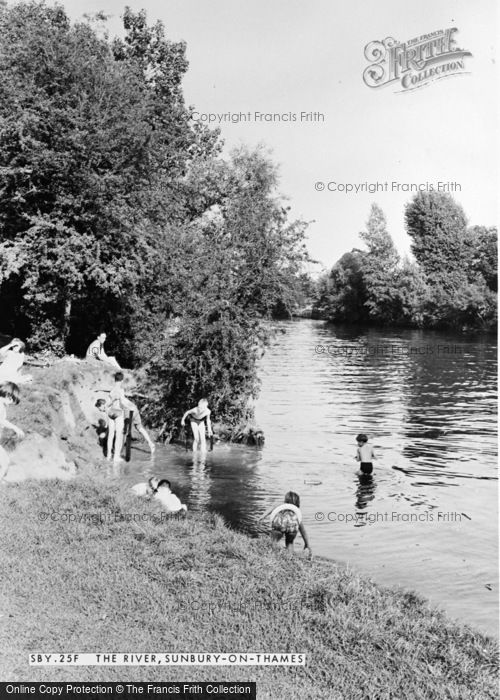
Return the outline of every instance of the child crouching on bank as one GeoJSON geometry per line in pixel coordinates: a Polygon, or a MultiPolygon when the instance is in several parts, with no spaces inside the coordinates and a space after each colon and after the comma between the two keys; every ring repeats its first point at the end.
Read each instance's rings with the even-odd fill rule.
{"type": "Polygon", "coordinates": [[[300,497],[294,492],[290,491],[285,494],[284,503],[276,507],[262,516],[259,520],[263,520],[269,515],[271,524],[271,537],[273,541],[278,543],[284,535],[286,549],[293,552],[296,535],[300,532],[304,542],[304,549],[308,549],[308,557],[312,558],[312,551],[310,547],[308,537],[302,521],[302,515],[300,509],[300,497]]]}

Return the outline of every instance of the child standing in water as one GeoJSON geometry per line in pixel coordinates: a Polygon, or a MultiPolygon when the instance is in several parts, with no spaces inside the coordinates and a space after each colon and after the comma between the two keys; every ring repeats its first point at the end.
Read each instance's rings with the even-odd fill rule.
{"type": "MultiPolygon", "coordinates": [[[[135,403],[128,399],[128,401],[130,408],[133,412],[132,423],[135,428],[142,436],[148,445],[150,450],[151,456],[153,456],[155,452],[155,446],[149,435],[143,425],[139,410],[135,403]]],[[[125,432],[127,432],[128,422],[129,419],[127,415],[125,422],[125,432]]]]}
{"type": "MultiPolygon", "coordinates": [[[[3,427],[13,430],[21,439],[25,436],[25,432],[7,420],[6,413],[6,409],[8,405],[19,403],[19,389],[17,385],[12,382],[4,382],[0,384],[0,438],[3,427]]],[[[0,444],[0,481],[6,476],[9,467],[10,460],[8,455],[4,448],[0,444]]]]}
{"type": "Polygon", "coordinates": [[[360,469],[363,474],[368,475],[372,473],[373,469],[372,459],[373,460],[377,459],[372,445],[368,443],[368,438],[366,434],[360,434],[356,437],[357,445],[356,459],[360,464],[360,469]]]}
{"type": "Polygon", "coordinates": [[[189,417],[194,438],[193,447],[193,452],[199,447],[202,451],[206,451],[205,422],[207,427],[209,438],[213,435],[210,417],[211,413],[210,409],[208,407],[208,402],[206,398],[202,398],[198,403],[197,407],[186,411],[181,420],[181,425],[184,426],[187,417],[189,417]]]}
{"type": "Polygon", "coordinates": [[[107,449],[107,459],[111,460],[112,452],[114,464],[121,461],[121,451],[123,443],[123,435],[125,415],[124,410],[133,410],[131,402],[126,398],[122,384],[124,377],[123,372],[119,371],[114,374],[115,386],[110,390],[109,403],[107,414],[109,419],[108,424],[107,449]]]}
{"type": "Polygon", "coordinates": [[[304,549],[308,549],[310,559],[312,554],[305,528],[302,522],[302,515],[300,509],[300,497],[294,492],[289,491],[285,494],[284,503],[263,515],[259,520],[264,520],[269,514],[271,523],[271,537],[274,542],[278,542],[284,534],[286,549],[294,551],[294,540],[299,531],[304,541],[304,549]]]}

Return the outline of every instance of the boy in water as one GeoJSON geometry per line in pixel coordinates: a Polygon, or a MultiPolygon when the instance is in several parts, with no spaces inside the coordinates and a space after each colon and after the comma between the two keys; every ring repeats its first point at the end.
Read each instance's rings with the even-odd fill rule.
{"type": "Polygon", "coordinates": [[[368,438],[366,434],[360,434],[356,437],[357,445],[356,459],[360,464],[360,469],[363,474],[368,475],[372,473],[373,469],[372,460],[376,459],[375,452],[371,444],[368,443],[368,438]]]}
{"type": "Polygon", "coordinates": [[[194,439],[193,446],[193,452],[199,447],[202,452],[206,451],[206,441],[205,422],[207,427],[209,437],[213,435],[210,416],[211,412],[208,406],[208,402],[206,398],[202,398],[198,403],[197,407],[186,411],[181,420],[181,426],[185,425],[186,418],[189,418],[194,439]]]}
{"type": "MultiPolygon", "coordinates": [[[[21,439],[25,436],[24,431],[7,420],[6,413],[7,406],[19,403],[19,389],[17,385],[12,382],[4,382],[0,384],[0,438],[3,427],[13,430],[21,439]]],[[[0,444],[0,481],[6,476],[9,467],[10,460],[8,455],[4,448],[0,444]]]]}

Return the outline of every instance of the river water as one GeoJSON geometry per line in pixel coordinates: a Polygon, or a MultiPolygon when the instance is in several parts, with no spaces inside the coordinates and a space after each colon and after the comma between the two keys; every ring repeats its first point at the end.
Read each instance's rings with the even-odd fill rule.
{"type": "Polygon", "coordinates": [[[139,443],[124,474],[130,483],[152,473],[166,476],[191,510],[208,509],[220,512],[232,526],[253,535],[265,536],[266,526],[257,524],[257,518],[271,506],[279,504],[288,489],[298,492],[313,553],[343,562],[383,584],[401,586],[421,593],[451,616],[491,634],[498,635],[498,538],[496,410],[497,347],[494,336],[471,336],[429,331],[359,330],[329,326],[314,320],[274,323],[276,334],[260,364],[261,392],[256,408],[257,421],[267,436],[263,449],[218,445],[203,460],[176,446],[160,449],[152,464],[139,443]],[[372,479],[361,479],[357,473],[355,436],[361,431],[369,435],[378,457],[372,479]]]}

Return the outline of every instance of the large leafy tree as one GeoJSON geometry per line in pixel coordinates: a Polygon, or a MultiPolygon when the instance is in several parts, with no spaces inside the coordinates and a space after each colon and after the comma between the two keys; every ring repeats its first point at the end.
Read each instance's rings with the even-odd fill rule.
{"type": "Polygon", "coordinates": [[[412,251],[416,260],[426,275],[438,278],[464,269],[464,263],[468,265],[471,259],[470,250],[470,242],[467,232],[467,222],[463,209],[449,194],[433,191],[428,192],[420,192],[406,205],[405,216],[407,231],[412,240],[412,251]]]}
{"type": "Polygon", "coordinates": [[[363,263],[363,277],[367,298],[365,303],[367,307],[370,319],[383,323],[394,323],[398,321],[400,314],[395,293],[397,286],[399,258],[391,237],[387,231],[386,218],[381,208],[374,202],[371,207],[366,231],[360,233],[360,237],[367,246],[368,250],[363,263]]]}
{"type": "Polygon", "coordinates": [[[368,319],[368,313],[366,304],[367,294],[363,273],[366,256],[367,254],[354,248],[352,251],[344,254],[333,267],[330,272],[323,276],[318,283],[318,298],[314,308],[315,312],[332,322],[347,323],[365,323],[368,319]]]}
{"type": "Polygon", "coordinates": [[[190,163],[218,151],[217,135],[190,124],[190,111],[184,106],[180,83],[187,68],[184,44],[166,41],[160,24],[149,30],[143,13],[125,12],[126,41],[110,45],[105,37],[99,37],[87,23],[71,26],[62,8],[35,3],[20,4],[0,9],[1,33],[0,44],[0,233],[3,279],[9,278],[9,294],[25,318],[35,344],[53,336],[74,349],[85,343],[98,326],[118,317],[125,321],[120,332],[114,323],[111,332],[122,346],[131,331],[128,309],[138,287],[149,270],[157,246],[143,232],[149,229],[162,236],[166,221],[183,221],[205,203],[193,204],[183,181],[190,163]]]}

